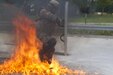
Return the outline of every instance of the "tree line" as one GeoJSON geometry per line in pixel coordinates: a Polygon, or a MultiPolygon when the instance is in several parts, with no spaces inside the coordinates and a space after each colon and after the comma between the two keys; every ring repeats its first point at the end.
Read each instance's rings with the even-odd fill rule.
{"type": "Polygon", "coordinates": [[[72,3],[77,5],[79,8],[81,13],[89,13],[98,12],[102,12],[103,13],[104,12],[109,13],[113,13],[113,0],[71,0],[72,3]]]}
{"type": "MultiPolygon", "coordinates": [[[[81,13],[94,13],[94,12],[102,12],[103,13],[103,12],[106,12],[106,13],[113,13],[113,0],[68,0],[71,1],[73,4],[77,5],[79,7],[81,13]]],[[[20,2],[25,1],[25,0],[0,0],[0,4],[1,2],[4,2],[4,1],[9,3],[14,3],[15,2],[15,3],[20,3],[20,2]]],[[[26,0],[26,1],[30,1],[30,0],[26,0]]],[[[32,1],[32,0],[31,0],[32,1]]]]}

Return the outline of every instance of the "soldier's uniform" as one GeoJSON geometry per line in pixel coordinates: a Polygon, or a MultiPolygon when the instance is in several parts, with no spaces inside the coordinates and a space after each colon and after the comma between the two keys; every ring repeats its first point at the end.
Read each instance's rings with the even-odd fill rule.
{"type": "Polygon", "coordinates": [[[56,16],[56,12],[58,8],[59,2],[55,0],[51,0],[47,6],[46,8],[41,9],[41,10],[39,14],[39,18],[38,23],[37,27],[38,25],[37,29],[38,27],[37,32],[38,34],[37,35],[43,43],[43,48],[40,52],[40,57],[41,61],[45,61],[43,62],[47,61],[50,65],[52,58],[53,54],[54,54],[56,42],[56,38],[55,40],[54,35],[56,26],[60,21],[58,17],[56,16]]]}

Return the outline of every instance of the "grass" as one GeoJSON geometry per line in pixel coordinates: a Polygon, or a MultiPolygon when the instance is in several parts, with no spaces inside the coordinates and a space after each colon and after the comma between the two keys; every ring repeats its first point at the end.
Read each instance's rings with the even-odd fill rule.
{"type": "MultiPolygon", "coordinates": [[[[101,15],[90,15],[92,14],[88,15],[87,20],[87,24],[90,23],[88,24],[93,23],[96,25],[113,25],[113,15],[109,14],[101,15]]],[[[85,35],[83,34],[96,35],[106,35],[113,36],[113,31],[107,31],[103,30],[105,31],[95,30],[83,30],[85,29],[81,30],[72,29],[67,31],[69,32],[67,33],[72,34],[79,34],[83,35],[81,34],[85,35]]],[[[85,25],[85,20],[84,16],[82,16],[78,18],[74,18],[70,19],[70,22],[80,23],[84,23],[85,25]]]]}
{"type": "MultiPolygon", "coordinates": [[[[113,23],[113,15],[109,14],[104,14],[106,15],[88,15],[87,18],[87,23],[113,23]]],[[[71,22],[82,23],[86,22],[85,21],[85,20],[84,16],[82,16],[76,19],[74,18],[70,19],[71,22]]]]}

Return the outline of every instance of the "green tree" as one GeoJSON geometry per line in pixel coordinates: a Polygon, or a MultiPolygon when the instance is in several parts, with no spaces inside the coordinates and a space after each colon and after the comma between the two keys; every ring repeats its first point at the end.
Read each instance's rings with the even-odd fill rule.
{"type": "Polygon", "coordinates": [[[74,3],[72,4],[75,4],[79,7],[81,12],[84,13],[90,13],[90,12],[93,8],[94,10],[95,0],[72,0],[70,1],[74,3]]]}
{"type": "Polygon", "coordinates": [[[113,7],[112,3],[113,5],[113,0],[98,0],[96,1],[97,9],[97,10],[102,12],[103,15],[103,12],[108,12],[109,8],[111,11],[110,7],[111,9],[113,7]]]}

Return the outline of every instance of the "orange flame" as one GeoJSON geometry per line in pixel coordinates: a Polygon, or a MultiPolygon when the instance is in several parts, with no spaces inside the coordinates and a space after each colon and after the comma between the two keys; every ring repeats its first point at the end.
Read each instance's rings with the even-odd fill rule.
{"type": "Polygon", "coordinates": [[[85,72],[77,70],[73,71],[67,68],[62,66],[55,60],[53,60],[51,65],[48,65],[50,64],[44,62],[44,63],[40,61],[39,55],[39,51],[40,51],[42,47],[42,43],[36,36],[36,31],[34,22],[27,17],[25,16],[18,16],[16,17],[18,18],[14,19],[13,24],[15,25],[16,29],[16,36],[17,42],[14,55],[12,55],[12,57],[8,60],[4,62],[4,63],[0,65],[0,75],[19,74],[17,73],[24,75],[67,75],[65,74],[74,75],[85,75],[85,72]]]}

